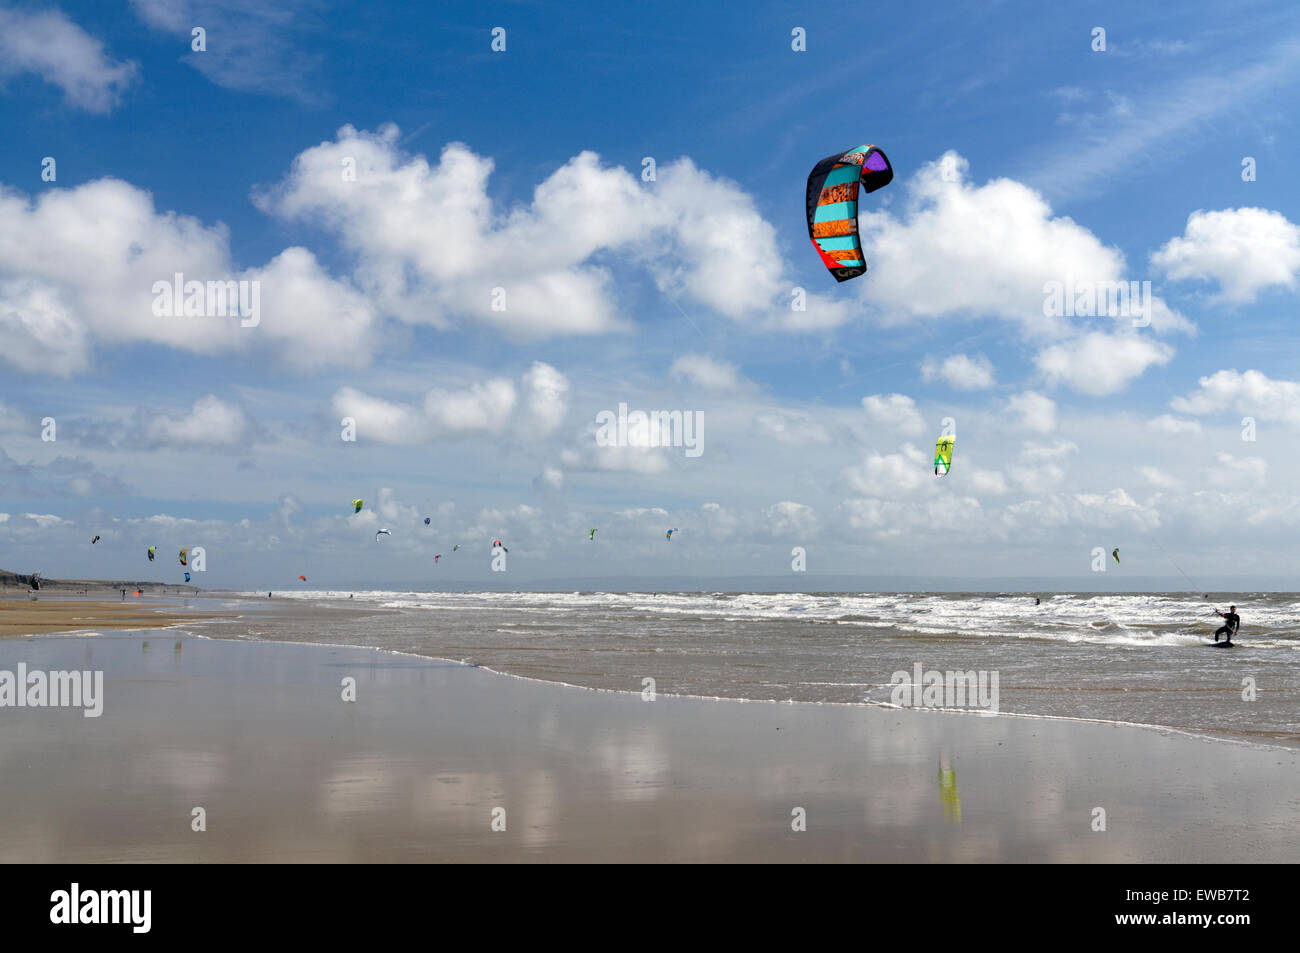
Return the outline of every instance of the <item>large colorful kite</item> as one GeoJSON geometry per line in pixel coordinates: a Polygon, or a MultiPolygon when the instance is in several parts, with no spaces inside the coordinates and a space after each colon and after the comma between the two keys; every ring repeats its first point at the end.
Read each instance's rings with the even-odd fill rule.
{"type": "Polygon", "coordinates": [[[867,270],[858,231],[858,195],[876,191],[893,181],[893,170],[884,153],[870,144],[823,159],[815,165],[807,180],[807,221],[810,238],[826,266],[839,283],[864,274],[867,270]]]}

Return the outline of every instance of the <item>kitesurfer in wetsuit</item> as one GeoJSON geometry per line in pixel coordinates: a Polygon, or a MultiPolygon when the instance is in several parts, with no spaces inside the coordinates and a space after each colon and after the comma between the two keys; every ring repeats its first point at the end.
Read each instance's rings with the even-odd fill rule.
{"type": "Polygon", "coordinates": [[[1218,643],[1220,634],[1226,634],[1226,643],[1231,644],[1232,637],[1236,634],[1240,624],[1240,618],[1236,611],[1236,606],[1232,605],[1228,614],[1223,613],[1216,610],[1216,614],[1225,619],[1225,624],[1218,629],[1214,634],[1216,643],[1218,643]]]}

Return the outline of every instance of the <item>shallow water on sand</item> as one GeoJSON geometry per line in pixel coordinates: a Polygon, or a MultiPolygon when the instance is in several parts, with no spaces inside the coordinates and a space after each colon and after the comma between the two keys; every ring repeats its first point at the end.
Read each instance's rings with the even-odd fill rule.
{"type": "MultiPolygon", "coordinates": [[[[1294,782],[1300,754],[1101,725],[941,715],[838,706],[751,704],[585,691],[500,676],[452,663],[347,647],[213,640],[155,631],[0,639],[0,669],[101,672],[102,717],[85,717],[77,707],[30,707],[0,712],[0,801],[6,816],[0,863],[249,862],[819,862],[1289,863],[1300,857],[1300,806],[1294,782]],[[1093,829],[1098,805],[1109,813],[1109,833],[1093,829]],[[196,805],[206,811],[207,830],[191,827],[196,805]],[[354,679],[355,701],[343,700],[343,679],[354,679]],[[795,812],[806,813],[807,828],[793,833],[795,812]],[[494,829],[498,810],[509,813],[506,830],[494,829]]],[[[293,616],[280,607],[246,606],[249,623],[293,616]]],[[[297,618],[365,615],[297,605],[297,618]]]]}
{"type": "Polygon", "coordinates": [[[1183,594],[1057,594],[1043,597],[1040,606],[1024,594],[485,593],[354,592],[297,592],[257,603],[239,601],[251,612],[232,627],[211,628],[207,634],[368,646],[467,661],[509,673],[590,687],[641,692],[648,677],[658,693],[765,700],[893,704],[893,673],[932,670],[998,673],[998,709],[1003,713],[1079,718],[1160,726],[1260,743],[1300,747],[1300,594],[1235,594],[1243,624],[1234,649],[1208,651],[1221,605],[1183,594]],[[311,611],[287,611],[286,598],[310,604],[311,611]]]}

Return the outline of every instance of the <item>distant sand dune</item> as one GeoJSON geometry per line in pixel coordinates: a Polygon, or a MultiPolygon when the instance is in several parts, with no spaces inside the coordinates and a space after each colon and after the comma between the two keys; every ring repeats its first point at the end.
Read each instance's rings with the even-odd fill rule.
{"type": "MultiPolygon", "coordinates": [[[[138,580],[63,580],[47,578],[42,574],[40,581],[41,591],[57,591],[64,592],[85,590],[96,591],[140,590],[148,593],[169,592],[196,594],[202,590],[192,585],[138,580]]],[[[7,570],[0,570],[0,591],[16,590],[25,591],[30,589],[31,573],[18,573],[7,570]]]]}

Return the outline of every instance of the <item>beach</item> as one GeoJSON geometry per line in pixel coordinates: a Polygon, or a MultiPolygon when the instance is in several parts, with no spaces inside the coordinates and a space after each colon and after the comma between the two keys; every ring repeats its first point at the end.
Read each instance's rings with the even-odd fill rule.
{"type": "MultiPolygon", "coordinates": [[[[102,714],[92,718],[75,708],[0,708],[0,802],[9,818],[0,856],[6,862],[1038,862],[1105,863],[1295,862],[1300,856],[1300,755],[1294,750],[1211,739],[1174,731],[1067,720],[884,709],[860,705],[717,700],[571,687],[378,648],[199,637],[246,630],[252,623],[112,632],[108,612],[91,634],[15,636],[0,640],[0,670],[102,671],[102,714]],[[194,830],[198,808],[206,830],[194,830]]],[[[317,627],[332,610],[301,608],[317,627]]]]}
{"type": "Polygon", "coordinates": [[[0,637],[71,631],[87,628],[119,630],[126,629],[142,629],[214,617],[211,612],[200,615],[182,610],[175,606],[130,602],[114,602],[87,600],[51,599],[47,598],[39,600],[16,599],[0,600],[0,637]]]}
{"type": "Polygon", "coordinates": [[[1013,593],[826,592],[518,592],[287,591],[269,599],[240,596],[251,614],[238,631],[255,638],[367,646],[464,661],[512,674],[592,688],[640,691],[645,677],[653,678],[660,694],[781,701],[892,705],[894,673],[911,673],[919,662],[927,670],[998,673],[1000,712],[1157,726],[1234,740],[1300,748],[1300,643],[1293,622],[1300,614],[1300,593],[1258,593],[1242,598],[1246,622],[1233,651],[1206,651],[1217,620],[1202,601],[1180,593],[1053,593],[1040,600],[1013,593]]]}

